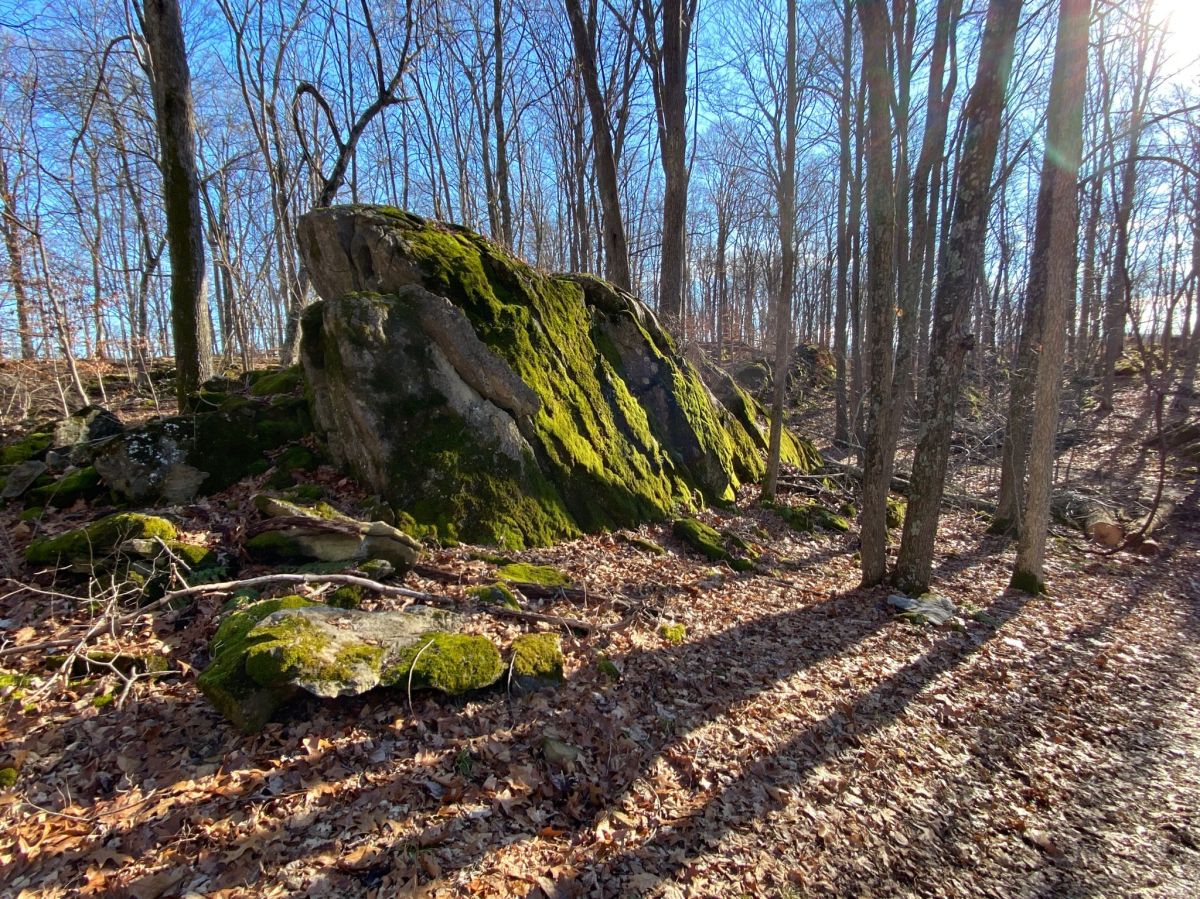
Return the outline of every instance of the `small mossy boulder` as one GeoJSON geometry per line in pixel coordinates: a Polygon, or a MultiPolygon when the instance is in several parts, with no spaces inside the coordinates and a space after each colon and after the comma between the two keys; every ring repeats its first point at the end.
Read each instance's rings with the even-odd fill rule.
{"type": "Polygon", "coordinates": [[[141,539],[170,541],[177,537],[176,527],[166,519],[134,512],[124,512],[105,517],[85,527],[74,529],[57,536],[37,539],[26,550],[26,561],[36,565],[67,564],[86,567],[110,559],[121,544],[128,540],[141,539]]]}
{"type": "Polygon", "coordinates": [[[713,528],[694,518],[682,518],[675,521],[672,527],[673,534],[694,550],[712,561],[725,562],[736,571],[747,571],[753,568],[754,560],[741,552],[734,541],[729,540],[713,528]],[[727,543],[734,543],[734,551],[727,547],[727,543]]]}
{"type": "Polygon", "coordinates": [[[512,642],[511,653],[512,686],[522,692],[530,692],[558,687],[564,680],[564,667],[565,661],[560,638],[557,634],[543,633],[524,634],[512,642]]]}
{"type": "Polygon", "coordinates": [[[686,637],[686,626],[681,623],[664,622],[659,625],[658,630],[659,634],[666,642],[677,645],[683,643],[686,637]]]}
{"type": "Polygon", "coordinates": [[[4,767],[0,769],[0,789],[8,789],[13,787],[17,783],[18,777],[18,772],[16,768],[12,767],[4,767]]]}
{"type": "Polygon", "coordinates": [[[564,587],[571,585],[571,579],[563,572],[551,566],[539,565],[521,562],[513,562],[502,566],[496,572],[499,579],[508,583],[529,584],[548,587],[564,587]]]}
{"type": "Polygon", "coordinates": [[[456,615],[417,605],[401,611],[373,612],[335,608],[293,596],[253,603],[229,613],[210,642],[211,663],[197,680],[201,691],[231,722],[248,733],[257,730],[299,691],[326,698],[357,695],[380,686],[398,686],[413,689],[433,689],[454,695],[494,684],[503,670],[498,649],[486,637],[450,632],[460,622],[456,615]]]}
{"type": "Polygon", "coordinates": [[[28,461],[42,458],[53,443],[53,433],[45,431],[39,431],[27,435],[0,448],[0,466],[11,466],[28,461]]]}
{"type": "Polygon", "coordinates": [[[886,514],[886,525],[889,530],[902,527],[907,509],[907,501],[889,495],[887,499],[886,514]]]}
{"type": "Polygon", "coordinates": [[[498,582],[490,585],[479,585],[468,588],[468,595],[477,601],[482,603],[501,606],[518,611],[521,607],[516,597],[506,584],[498,582]]]}

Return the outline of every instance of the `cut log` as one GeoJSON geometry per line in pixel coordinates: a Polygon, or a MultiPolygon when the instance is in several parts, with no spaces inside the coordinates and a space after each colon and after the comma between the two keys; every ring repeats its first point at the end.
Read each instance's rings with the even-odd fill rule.
{"type": "Polygon", "coordinates": [[[1081,530],[1091,539],[1107,547],[1121,546],[1125,539],[1125,529],[1115,520],[1109,507],[1096,498],[1071,491],[1061,491],[1052,496],[1051,511],[1054,518],[1061,523],[1081,530]]]}

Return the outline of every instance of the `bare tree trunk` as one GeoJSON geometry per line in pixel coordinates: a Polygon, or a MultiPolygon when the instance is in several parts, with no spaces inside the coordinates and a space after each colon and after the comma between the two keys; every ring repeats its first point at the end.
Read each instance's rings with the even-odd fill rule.
{"type": "Polygon", "coordinates": [[[212,340],[206,306],[207,272],[205,264],[203,219],[200,204],[194,140],[195,123],[188,64],[178,0],[143,0],[143,28],[151,59],[151,80],[160,150],[168,244],[172,268],[171,295],[172,324],[176,361],[176,391],[181,408],[188,407],[212,371],[212,340]]]}
{"type": "Polygon", "coordinates": [[[493,0],[494,70],[492,108],[496,153],[496,186],[499,199],[502,243],[509,249],[513,249],[514,234],[510,187],[506,124],[504,113],[504,50],[502,7],[501,0],[493,0]]]}
{"type": "Polygon", "coordinates": [[[837,259],[833,346],[835,369],[835,443],[844,446],[849,443],[849,422],[847,389],[848,303],[850,241],[849,226],[847,219],[852,176],[850,123],[852,94],[853,44],[853,8],[850,0],[842,0],[842,26],[841,89],[838,124],[839,138],[839,178],[838,182],[836,255],[837,259]]]}
{"type": "Polygon", "coordinates": [[[893,372],[895,303],[896,219],[892,157],[891,105],[893,97],[891,76],[887,59],[888,18],[884,0],[859,0],[858,11],[863,37],[863,69],[868,88],[868,119],[866,194],[868,225],[868,278],[865,323],[865,350],[867,366],[865,394],[867,413],[860,524],[860,559],[863,585],[870,586],[881,582],[886,574],[886,502],[889,486],[886,442],[893,408],[890,399],[893,372]]]}
{"type": "Polygon", "coordinates": [[[781,274],[775,312],[776,343],[774,388],[766,472],[762,493],[765,499],[774,499],[778,479],[791,341],[791,296],[795,279],[796,258],[795,243],[796,194],[795,187],[798,97],[797,46],[797,0],[787,0],[785,135],[779,166],[779,177],[777,185],[777,204],[781,259],[781,274]]]}
{"type": "Polygon", "coordinates": [[[1023,0],[990,0],[976,77],[964,114],[966,122],[963,149],[957,172],[955,208],[946,253],[945,273],[938,286],[925,401],[919,418],[922,430],[914,459],[912,486],[897,563],[896,582],[904,591],[920,593],[928,588],[954,414],[966,356],[973,343],[965,321],[978,281],[990,202],[991,177],[996,157],[1016,30],[1023,0]]]}
{"type": "Polygon", "coordinates": [[[1029,458],[1028,496],[1021,525],[1012,586],[1032,592],[1043,591],[1043,559],[1052,488],[1055,438],[1058,423],[1067,309],[1074,296],[1078,255],[1078,174],[1082,151],[1082,114],[1086,80],[1091,0],[1062,0],[1048,110],[1047,146],[1042,171],[1033,254],[1043,256],[1039,283],[1035,282],[1035,270],[1032,262],[1027,303],[1041,306],[1042,344],[1034,377],[1033,402],[1033,430],[1029,458]],[[1035,290],[1042,294],[1035,301],[1035,290]]]}
{"type": "Polygon", "coordinates": [[[620,288],[628,291],[632,289],[627,240],[620,204],[620,192],[607,108],[600,88],[596,62],[595,37],[595,4],[590,10],[589,21],[585,21],[579,0],[565,0],[571,26],[574,51],[591,117],[594,166],[602,214],[606,277],[620,288]]]}
{"type": "Polygon", "coordinates": [[[14,207],[12,191],[6,156],[0,151],[0,222],[9,259],[8,273],[16,305],[17,320],[22,360],[32,360],[35,356],[29,311],[29,300],[26,289],[25,268],[20,230],[21,226],[14,207]]]}

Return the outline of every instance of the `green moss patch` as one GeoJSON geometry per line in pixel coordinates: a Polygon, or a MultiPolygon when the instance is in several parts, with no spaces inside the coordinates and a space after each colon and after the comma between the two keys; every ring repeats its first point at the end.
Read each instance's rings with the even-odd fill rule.
{"type": "Polygon", "coordinates": [[[16,768],[12,767],[4,767],[0,769],[0,789],[5,789],[12,788],[17,783],[18,777],[18,772],[16,768]]]}
{"type": "Polygon", "coordinates": [[[94,467],[88,466],[67,474],[50,485],[39,487],[29,491],[30,500],[42,506],[48,505],[58,508],[68,508],[79,500],[92,500],[106,492],[99,474],[94,467]]]}
{"type": "Polygon", "coordinates": [[[520,562],[514,562],[503,566],[496,571],[498,579],[511,583],[524,583],[550,587],[570,586],[572,580],[564,573],[553,567],[520,562]]]}
{"type": "Polygon", "coordinates": [[[686,637],[686,626],[681,623],[676,623],[662,622],[658,628],[658,632],[663,639],[669,643],[677,645],[683,643],[686,637]]]}
{"type": "Polygon", "coordinates": [[[44,431],[32,433],[0,448],[0,466],[10,466],[42,457],[50,447],[53,441],[53,433],[44,431]]]}
{"type": "Polygon", "coordinates": [[[407,649],[386,667],[381,683],[406,688],[410,682],[414,688],[435,689],[450,695],[456,695],[489,686],[497,681],[503,671],[503,665],[498,649],[486,637],[433,631],[425,635],[419,643],[407,649]]]}
{"type": "Polygon", "coordinates": [[[530,690],[556,686],[563,682],[565,662],[560,639],[557,634],[541,633],[520,635],[512,644],[512,670],[514,679],[522,689],[530,690]]]}
{"type": "Polygon", "coordinates": [[[301,386],[303,378],[298,365],[277,371],[259,372],[253,373],[250,391],[251,395],[257,397],[265,397],[293,393],[301,386]]]}

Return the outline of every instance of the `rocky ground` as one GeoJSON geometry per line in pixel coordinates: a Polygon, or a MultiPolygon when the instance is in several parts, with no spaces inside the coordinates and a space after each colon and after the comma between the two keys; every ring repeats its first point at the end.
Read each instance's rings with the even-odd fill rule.
{"type": "MultiPolygon", "coordinates": [[[[1195,477],[1171,477],[1180,502],[1155,555],[1102,555],[1066,535],[1051,541],[1048,596],[1031,597],[1006,589],[1012,549],[971,513],[950,509],[943,519],[935,583],[965,614],[944,628],[916,625],[890,615],[886,590],[859,591],[854,533],[796,533],[746,491],[735,508],[704,516],[763,554],[742,574],[694,554],[663,524],[516,554],[520,560],[556,566],[587,592],[527,601],[524,608],[611,626],[586,636],[563,633],[568,679],[559,690],[518,697],[503,688],[457,701],[393,689],[335,701],[297,701],[284,720],[249,738],[232,729],[196,690],[222,597],[208,594],[185,606],[144,616],[97,644],[113,651],[168,659],[162,672],[81,671],[57,678],[38,645],[85,629],[107,596],[101,583],[87,600],[68,580],[35,579],[15,561],[30,535],[11,509],[2,513],[12,579],[2,599],[0,766],[11,772],[0,794],[0,891],[6,895],[651,896],[1195,896],[1200,877],[1200,522],[1195,477]],[[632,536],[662,544],[662,556],[632,536]]],[[[1154,462],[1140,447],[1142,412],[1134,390],[1120,413],[1089,429],[1071,461],[1076,481],[1124,485],[1145,502],[1154,462]]],[[[191,542],[227,546],[243,533],[263,476],[174,511],[191,542]]],[[[497,566],[475,547],[439,551],[404,586],[464,599],[468,584],[491,581],[497,566]]],[[[504,644],[537,625],[475,613],[467,628],[504,644]]],[[[334,503],[357,515],[363,497],[332,468],[312,476],[334,503]]],[[[96,515],[87,504],[47,512],[40,526],[53,531],[96,515]]],[[[989,471],[962,469],[956,477],[986,493],[989,471]]],[[[368,600],[367,608],[395,607],[391,598],[368,600]]]]}

